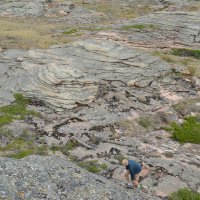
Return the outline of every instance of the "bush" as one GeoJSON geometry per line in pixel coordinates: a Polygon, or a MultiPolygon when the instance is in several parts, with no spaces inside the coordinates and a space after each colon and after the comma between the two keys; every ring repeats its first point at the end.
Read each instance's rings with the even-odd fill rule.
{"type": "Polygon", "coordinates": [[[186,49],[179,49],[173,48],[172,50],[172,54],[174,55],[181,56],[186,57],[184,56],[188,57],[192,57],[198,59],[200,59],[200,50],[186,49]]]}
{"type": "Polygon", "coordinates": [[[180,142],[180,143],[184,143],[191,142],[191,143],[200,144],[200,124],[197,117],[188,117],[190,118],[186,118],[184,123],[180,125],[181,124],[174,123],[173,122],[168,130],[172,131],[173,135],[172,136],[173,139],[180,142]]]}
{"type": "Polygon", "coordinates": [[[176,192],[175,192],[170,195],[169,200],[200,200],[200,193],[190,191],[189,189],[185,188],[183,189],[181,189],[176,192]]]}

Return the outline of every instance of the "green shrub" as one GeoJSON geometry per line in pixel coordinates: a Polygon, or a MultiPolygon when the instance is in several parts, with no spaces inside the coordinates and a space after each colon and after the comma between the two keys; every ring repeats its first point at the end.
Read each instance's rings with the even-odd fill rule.
{"type": "Polygon", "coordinates": [[[135,24],[133,25],[127,25],[122,27],[122,30],[139,29],[139,30],[150,29],[155,30],[157,27],[153,24],[135,24]]]}
{"type": "Polygon", "coordinates": [[[69,29],[63,32],[63,34],[64,34],[68,35],[73,34],[78,32],[78,29],[74,28],[70,28],[72,29],[69,29]]]}
{"type": "Polygon", "coordinates": [[[179,49],[173,48],[172,50],[172,54],[174,55],[186,57],[192,57],[198,59],[200,59],[200,50],[186,49],[179,49]]]}
{"type": "Polygon", "coordinates": [[[170,195],[169,200],[200,200],[200,193],[190,191],[189,189],[185,188],[183,189],[181,189],[176,192],[175,192],[170,195]]]}
{"type": "Polygon", "coordinates": [[[16,93],[14,94],[15,100],[15,102],[19,105],[27,105],[29,102],[28,98],[24,96],[20,93],[16,93]]]}
{"type": "Polygon", "coordinates": [[[27,105],[28,107],[29,100],[21,94],[20,93],[16,93],[14,96],[15,98],[15,102],[13,104],[6,106],[0,108],[0,113],[2,113],[2,115],[0,117],[0,127],[1,127],[12,122],[15,119],[23,119],[28,115],[32,115],[39,116],[39,113],[38,113],[34,111],[27,110],[27,105]]]}
{"type": "Polygon", "coordinates": [[[77,164],[81,167],[85,169],[90,172],[94,173],[98,173],[103,170],[107,169],[107,165],[105,164],[98,164],[96,160],[91,160],[93,161],[86,161],[78,162],[77,164]]]}
{"type": "Polygon", "coordinates": [[[13,117],[8,115],[2,115],[4,116],[0,116],[0,127],[1,127],[12,122],[13,121],[13,117]]]}
{"type": "Polygon", "coordinates": [[[190,118],[186,118],[184,123],[182,124],[172,123],[168,130],[171,130],[173,134],[172,137],[175,140],[180,142],[181,143],[185,143],[189,142],[193,143],[200,144],[200,124],[197,117],[188,117],[190,118]]]}
{"type": "Polygon", "coordinates": [[[48,155],[48,149],[45,147],[36,147],[29,149],[29,148],[24,150],[20,150],[19,152],[13,154],[9,154],[5,156],[7,157],[13,158],[17,159],[20,159],[30,155],[48,155]]]}

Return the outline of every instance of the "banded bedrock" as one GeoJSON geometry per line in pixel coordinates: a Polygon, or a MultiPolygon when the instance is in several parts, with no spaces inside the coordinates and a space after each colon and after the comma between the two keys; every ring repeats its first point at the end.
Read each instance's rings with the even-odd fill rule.
{"type": "Polygon", "coordinates": [[[129,40],[134,43],[138,45],[142,45],[147,46],[153,48],[158,47],[162,48],[166,47],[171,48],[175,47],[200,48],[200,16],[199,12],[173,11],[175,12],[158,12],[127,21],[123,24],[128,27],[134,26],[131,28],[126,33],[129,40]],[[142,26],[142,28],[138,29],[137,26],[142,26]],[[135,29],[134,27],[135,24],[135,29]]]}

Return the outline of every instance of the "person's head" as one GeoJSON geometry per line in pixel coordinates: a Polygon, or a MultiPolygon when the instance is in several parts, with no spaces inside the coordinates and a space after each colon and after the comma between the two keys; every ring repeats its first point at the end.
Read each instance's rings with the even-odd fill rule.
{"type": "Polygon", "coordinates": [[[123,167],[124,166],[128,166],[128,160],[126,159],[125,158],[122,162],[123,167]]]}

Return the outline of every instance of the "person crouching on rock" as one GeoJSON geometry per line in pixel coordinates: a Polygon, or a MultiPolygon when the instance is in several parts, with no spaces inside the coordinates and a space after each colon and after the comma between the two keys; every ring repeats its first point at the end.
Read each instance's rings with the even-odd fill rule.
{"type": "Polygon", "coordinates": [[[127,183],[129,188],[130,187],[133,183],[133,187],[138,187],[139,183],[138,183],[140,175],[140,173],[142,170],[142,166],[138,163],[133,160],[129,160],[125,159],[122,161],[122,165],[126,167],[126,173],[125,171],[124,176],[128,183],[127,183]],[[130,176],[131,178],[132,184],[130,181],[130,176]]]}

